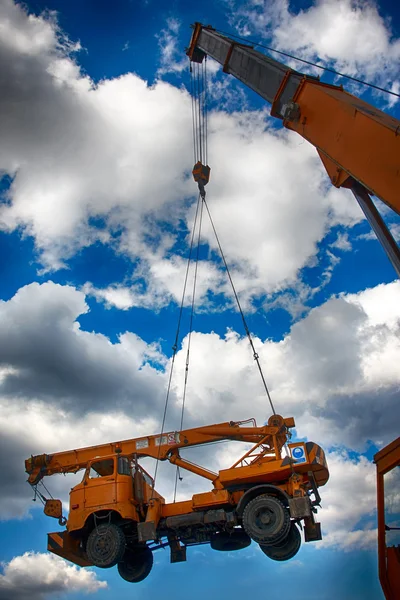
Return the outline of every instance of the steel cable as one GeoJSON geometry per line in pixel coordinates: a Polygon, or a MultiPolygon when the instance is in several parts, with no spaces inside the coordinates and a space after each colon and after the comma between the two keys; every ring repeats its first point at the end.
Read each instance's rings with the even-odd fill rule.
{"type": "Polygon", "coordinates": [[[227,263],[216,230],[207,202],[204,197],[203,201],[205,205],[216,240],[219,248],[220,254],[222,259],[231,285],[238,308],[244,327],[247,336],[253,353],[254,360],[256,361],[266,394],[270,404],[273,414],[276,414],[275,410],[269,391],[262,369],[259,359],[259,356],[255,349],[254,343],[243,312],[227,263]]]}
{"type": "Polygon", "coordinates": [[[155,485],[158,471],[158,467],[161,450],[161,444],[164,431],[166,417],[167,413],[174,366],[179,340],[179,336],[183,310],[184,301],[186,293],[187,282],[191,259],[195,234],[196,226],[199,210],[201,198],[199,193],[197,204],[191,239],[189,254],[185,276],[184,284],[181,302],[176,333],[174,344],[172,348],[173,352],[169,377],[163,413],[160,436],[160,441],[155,470],[152,489],[152,493],[154,493],[155,485]]]}

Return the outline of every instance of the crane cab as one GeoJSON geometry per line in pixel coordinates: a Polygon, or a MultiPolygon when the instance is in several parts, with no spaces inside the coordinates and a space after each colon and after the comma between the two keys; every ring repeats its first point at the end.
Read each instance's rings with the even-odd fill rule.
{"type": "Polygon", "coordinates": [[[134,462],[131,457],[118,454],[113,454],[89,461],[81,483],[75,486],[70,493],[70,511],[67,526],[68,531],[75,531],[83,528],[89,517],[96,514],[99,518],[110,511],[116,511],[122,519],[126,519],[138,522],[142,520],[141,514],[144,506],[148,504],[152,492],[153,480],[140,465],[134,462]]]}

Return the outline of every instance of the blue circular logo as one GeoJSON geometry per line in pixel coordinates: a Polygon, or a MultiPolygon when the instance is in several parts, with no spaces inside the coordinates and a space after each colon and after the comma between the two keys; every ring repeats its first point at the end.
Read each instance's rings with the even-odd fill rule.
{"type": "Polygon", "coordinates": [[[292,454],[295,459],[302,458],[304,454],[304,450],[303,447],[295,447],[294,449],[293,447],[292,454]]]}

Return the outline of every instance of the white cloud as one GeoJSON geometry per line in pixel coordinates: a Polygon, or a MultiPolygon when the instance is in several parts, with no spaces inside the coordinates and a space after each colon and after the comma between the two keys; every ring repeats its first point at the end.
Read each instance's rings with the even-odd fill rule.
{"type": "MultiPolygon", "coordinates": [[[[82,331],[77,325],[76,318],[87,310],[83,293],[69,286],[59,286],[50,282],[41,286],[34,284],[21,289],[15,297],[0,306],[0,339],[7,340],[1,347],[0,439],[5,448],[0,453],[5,484],[1,488],[1,517],[6,518],[26,515],[31,497],[23,469],[24,460],[31,455],[119,440],[158,432],[165,398],[165,373],[169,373],[169,362],[156,345],[149,345],[131,332],[126,332],[115,345],[102,335],[82,331]]],[[[261,360],[277,411],[296,418],[297,434],[321,444],[326,449],[344,445],[359,451],[365,450],[367,441],[385,443],[397,436],[400,355],[398,310],[400,295],[400,283],[394,282],[355,294],[339,296],[312,310],[307,317],[293,325],[289,334],[279,342],[255,338],[255,346],[261,360]]],[[[262,424],[268,417],[270,410],[246,339],[231,330],[223,338],[214,333],[193,332],[184,427],[255,417],[262,424]]],[[[322,492],[324,511],[321,517],[329,544],[342,543],[352,547],[374,537],[369,526],[365,538],[358,533],[360,519],[368,515],[373,521],[373,466],[363,458],[353,461],[344,451],[330,450],[328,457],[332,480],[322,492]],[[353,531],[352,536],[338,535],[338,531],[353,531]],[[351,495],[355,502],[346,502],[351,495]]],[[[239,444],[187,450],[187,458],[215,470],[232,465],[245,449],[239,444]]],[[[178,351],[166,430],[179,428],[182,391],[187,345],[187,337],[178,351]]],[[[179,500],[209,488],[199,477],[184,473],[184,480],[179,488],[179,500]]],[[[173,466],[161,465],[157,487],[170,500],[173,490],[173,466]]],[[[52,493],[66,500],[71,478],[53,477],[49,483],[52,493]]]]}
{"type": "MultiPolygon", "coordinates": [[[[400,223],[393,223],[388,225],[390,232],[397,243],[400,243],[400,223]]],[[[378,241],[375,233],[371,229],[368,233],[359,235],[358,238],[363,240],[370,241],[378,241]]]]}
{"type": "Polygon", "coordinates": [[[189,69],[189,59],[184,56],[183,47],[179,47],[179,34],[181,23],[179,19],[171,17],[167,19],[166,26],[157,37],[160,53],[160,66],[157,71],[157,75],[162,76],[171,73],[180,73],[185,69],[189,69]]]}
{"type": "MultiPolygon", "coordinates": [[[[134,259],[133,287],[113,281],[96,295],[124,307],[130,305],[159,306],[176,297],[181,284],[182,260],[172,252],[178,239],[180,251],[185,247],[185,225],[191,225],[194,209],[188,210],[188,198],[197,193],[191,177],[191,101],[187,92],[160,81],[151,86],[132,73],[96,84],[81,72],[73,56],[71,43],[62,38],[54,22],[40,17],[28,17],[21,6],[7,0],[0,6],[0,23],[7,23],[8,33],[0,43],[1,77],[0,114],[0,169],[14,178],[0,212],[1,227],[9,232],[16,229],[33,236],[45,268],[60,268],[79,248],[100,242],[134,259]]],[[[236,268],[235,277],[239,290],[251,297],[266,292],[277,291],[294,284],[300,269],[315,257],[317,245],[331,227],[339,223],[349,227],[362,218],[360,210],[348,192],[327,187],[327,178],[313,148],[290,132],[278,131],[271,127],[264,111],[230,114],[215,112],[210,115],[209,146],[212,171],[209,187],[210,207],[230,263],[236,268]]],[[[213,264],[205,267],[207,285],[217,292],[221,280],[213,264]]],[[[204,240],[215,248],[210,229],[204,228],[204,240]]],[[[179,23],[170,20],[168,28],[175,35],[179,23]]]]}
{"type": "Polygon", "coordinates": [[[377,542],[376,523],[376,469],[375,465],[363,457],[356,459],[351,459],[346,452],[330,452],[327,457],[330,474],[330,479],[321,492],[323,498],[322,506],[317,517],[321,520],[323,531],[327,533],[320,547],[332,546],[347,550],[362,548],[373,547],[377,542]],[[374,524],[361,528],[357,525],[362,517],[370,517],[369,521],[374,524]]]}
{"type": "MultiPolygon", "coordinates": [[[[331,63],[338,71],[389,87],[395,92],[398,88],[400,77],[398,65],[400,57],[400,40],[393,37],[389,20],[382,17],[374,0],[317,0],[310,6],[295,13],[287,0],[260,1],[254,0],[243,8],[235,7],[239,10],[232,15],[231,20],[244,35],[258,34],[269,39],[271,46],[308,60],[314,61],[318,58],[327,63],[331,63]]],[[[308,68],[295,61],[294,68],[301,71],[308,68]]],[[[395,97],[383,97],[391,106],[396,102],[395,97]]],[[[366,88],[359,88],[361,93],[366,88]]]]}
{"type": "MultiPolygon", "coordinates": [[[[142,283],[135,283],[130,286],[122,284],[114,284],[104,289],[98,289],[87,282],[83,288],[84,292],[91,295],[104,302],[107,308],[114,307],[124,310],[134,307],[144,307],[156,310],[166,305],[172,300],[179,304],[182,298],[183,286],[187,268],[187,261],[176,255],[169,258],[149,257],[146,273],[144,268],[136,271],[135,278],[146,277],[147,285],[144,291],[142,283]]],[[[198,265],[198,273],[195,296],[196,304],[200,306],[203,312],[208,306],[207,294],[210,289],[215,293],[221,292],[229,294],[225,273],[220,270],[211,261],[199,260],[198,265]]],[[[188,275],[184,305],[190,305],[193,293],[194,271],[194,260],[188,275]]],[[[217,310],[223,310],[224,306],[221,304],[217,310]]],[[[210,304],[209,308],[217,309],[210,304]]]]}
{"type": "Polygon", "coordinates": [[[113,80],[103,80],[96,87],[89,78],[81,74],[69,51],[61,42],[54,24],[40,17],[27,17],[21,6],[7,0],[0,6],[0,22],[9,34],[0,43],[1,76],[0,124],[2,131],[0,150],[0,168],[14,178],[9,193],[9,203],[2,206],[0,217],[3,229],[12,230],[19,226],[34,237],[45,264],[56,267],[79,247],[89,245],[97,240],[108,242],[110,227],[120,229],[124,218],[120,213],[128,212],[130,226],[139,230],[136,243],[140,252],[142,217],[157,209],[159,217],[163,219],[163,208],[178,197],[184,197],[190,189],[186,184],[185,170],[189,167],[191,125],[189,95],[164,82],[158,82],[152,87],[132,73],[113,80]],[[108,230],[90,227],[90,217],[108,217],[108,230]]]}
{"type": "MultiPolygon", "coordinates": [[[[318,245],[330,228],[340,223],[350,227],[363,218],[359,207],[345,191],[327,187],[326,177],[314,149],[307,143],[302,143],[289,132],[277,130],[271,127],[265,112],[228,113],[214,112],[209,117],[209,162],[218,166],[211,171],[211,179],[208,185],[208,204],[243,306],[250,308],[251,299],[266,292],[270,294],[294,286],[298,289],[299,270],[315,258],[318,245]]],[[[180,300],[186,263],[180,256],[165,257],[161,252],[150,252],[142,247],[143,268],[135,272],[138,278],[145,276],[148,284],[145,294],[140,286],[114,285],[103,290],[91,290],[99,299],[104,298],[109,305],[121,306],[150,305],[158,306],[170,299],[180,300]]],[[[199,297],[204,304],[208,290],[231,297],[231,292],[225,274],[220,272],[212,262],[202,261],[199,268],[199,297]]],[[[205,210],[201,237],[212,250],[211,260],[220,253],[205,210]]],[[[338,259],[329,254],[329,271],[322,276],[321,285],[326,284],[338,259]]],[[[188,218],[190,228],[193,221],[194,206],[188,218]]],[[[309,297],[313,290],[303,287],[309,297]]]]}
{"type": "Polygon", "coordinates": [[[349,239],[349,237],[348,233],[338,233],[336,240],[331,244],[331,247],[340,250],[344,252],[350,251],[352,249],[352,245],[349,239]]]}
{"type": "MultiPolygon", "coordinates": [[[[396,425],[393,415],[397,412],[400,386],[398,367],[400,356],[398,307],[400,300],[400,284],[395,282],[352,295],[341,295],[312,310],[307,317],[293,325],[289,334],[281,342],[274,342],[256,337],[254,341],[278,412],[295,416],[299,433],[325,445],[344,445],[363,450],[368,440],[384,439],[389,442],[396,434],[396,425]]],[[[224,338],[214,333],[207,334],[195,332],[192,338],[191,354],[190,395],[187,406],[194,418],[202,422],[211,409],[215,419],[222,420],[228,411],[232,420],[254,416],[261,422],[269,412],[268,404],[246,339],[231,331],[224,338]]],[[[177,356],[177,387],[183,380],[187,340],[184,339],[183,349],[177,356]]]]}
{"type": "Polygon", "coordinates": [[[160,372],[152,364],[164,365],[165,360],[156,343],[148,345],[134,333],[128,332],[121,334],[116,344],[111,344],[108,338],[100,334],[81,330],[77,318],[88,311],[84,294],[69,286],[61,286],[52,282],[40,285],[35,283],[20,289],[9,302],[0,302],[0,326],[2,340],[7,340],[0,349],[0,360],[3,366],[14,368],[2,374],[1,393],[6,397],[12,397],[15,393],[27,397],[53,398],[56,394],[60,408],[77,410],[83,401],[85,408],[106,406],[112,396],[114,406],[124,406],[134,394],[137,410],[141,404],[143,415],[153,403],[161,400],[159,382],[160,372]]]}
{"type": "Polygon", "coordinates": [[[0,600],[9,600],[12,596],[13,600],[43,600],[47,598],[52,598],[61,593],[76,593],[80,592],[91,594],[107,587],[107,582],[98,580],[95,573],[87,569],[82,569],[63,560],[55,555],[26,552],[21,556],[17,556],[7,563],[2,564],[3,572],[0,576],[0,600]]]}

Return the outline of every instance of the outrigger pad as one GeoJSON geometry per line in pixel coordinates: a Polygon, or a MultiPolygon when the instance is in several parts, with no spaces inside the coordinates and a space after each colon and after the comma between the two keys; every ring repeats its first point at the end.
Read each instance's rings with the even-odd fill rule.
{"type": "Polygon", "coordinates": [[[154,521],[144,522],[138,523],[137,527],[138,533],[139,542],[151,541],[156,539],[156,527],[154,521]]]}
{"type": "Polygon", "coordinates": [[[306,542],[318,541],[322,540],[321,528],[321,524],[318,522],[313,522],[307,518],[305,523],[304,530],[305,543],[306,542]]]}
{"type": "Polygon", "coordinates": [[[172,547],[171,545],[170,552],[170,563],[175,563],[184,562],[187,560],[186,553],[186,546],[181,546],[178,542],[178,546],[172,547]]]}

